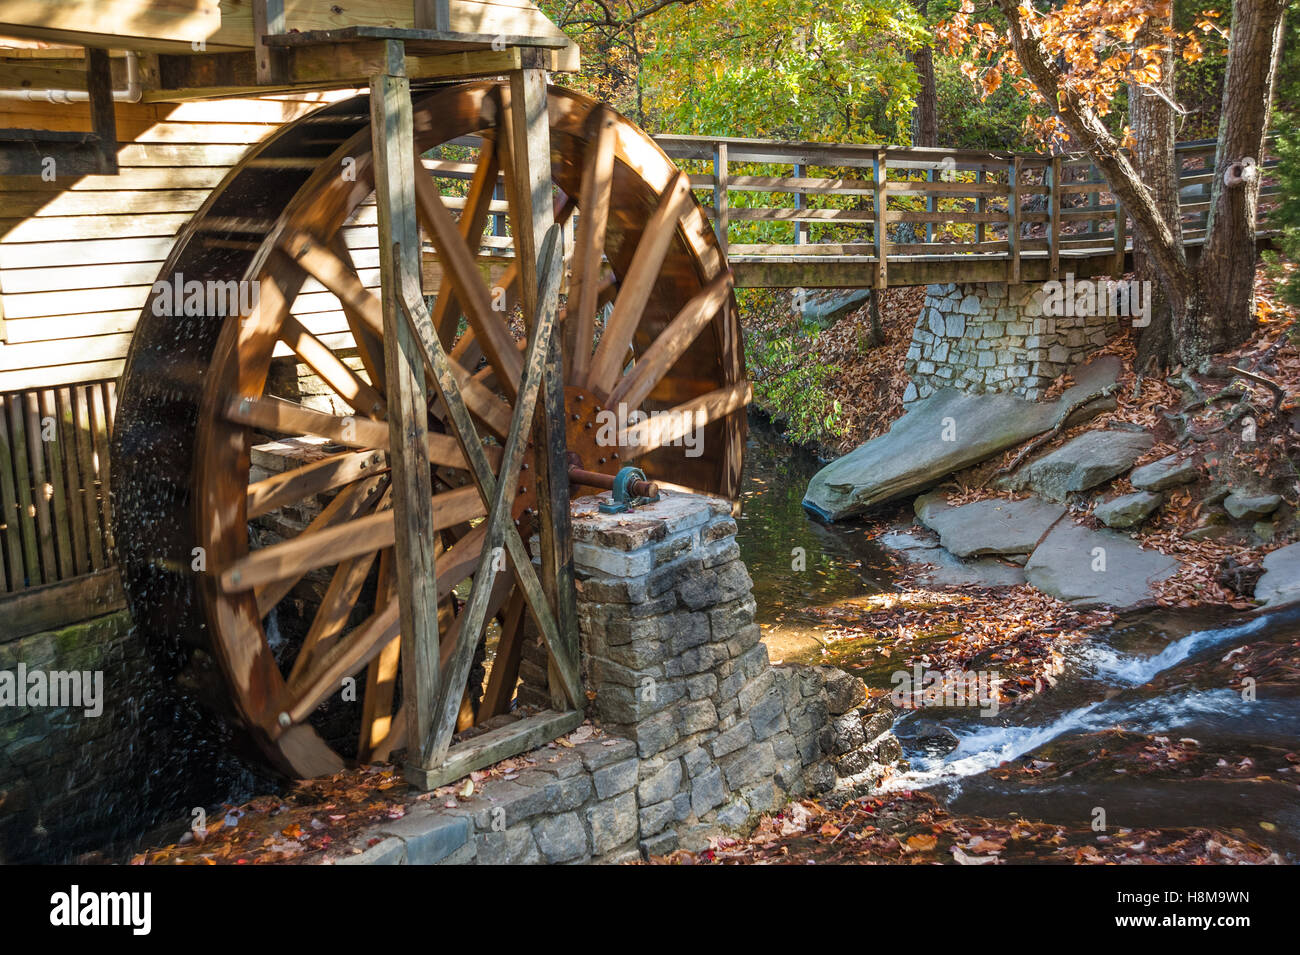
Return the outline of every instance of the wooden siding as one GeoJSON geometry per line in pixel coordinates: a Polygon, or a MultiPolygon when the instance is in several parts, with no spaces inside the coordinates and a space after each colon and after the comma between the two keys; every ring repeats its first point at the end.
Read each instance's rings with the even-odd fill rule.
{"type": "MultiPolygon", "coordinates": [[[[121,371],[138,314],[179,231],[243,154],[285,123],[350,93],[346,91],[172,104],[117,104],[120,176],[88,176],[48,183],[35,176],[0,177],[0,394],[115,378],[121,371]]],[[[89,129],[89,109],[83,104],[61,105],[12,102],[0,105],[0,128],[89,129]]],[[[345,323],[320,290],[301,304],[313,332],[327,334],[341,332],[345,323]]]]}

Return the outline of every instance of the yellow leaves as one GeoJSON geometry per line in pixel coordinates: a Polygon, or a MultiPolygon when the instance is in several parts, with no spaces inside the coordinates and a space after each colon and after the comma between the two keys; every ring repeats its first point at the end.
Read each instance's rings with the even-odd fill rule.
{"type": "Polygon", "coordinates": [[[907,838],[906,845],[910,851],[932,851],[936,846],[938,841],[936,836],[931,834],[918,834],[907,838]]]}
{"type": "Polygon", "coordinates": [[[980,81],[983,94],[986,98],[1002,86],[1002,75],[1000,70],[995,68],[988,71],[984,74],[980,81]]]}

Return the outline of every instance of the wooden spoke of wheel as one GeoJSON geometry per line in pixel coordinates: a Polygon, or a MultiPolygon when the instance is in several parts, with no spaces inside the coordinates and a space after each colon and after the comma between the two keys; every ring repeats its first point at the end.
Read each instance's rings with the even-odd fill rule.
{"type": "MultiPolygon", "coordinates": [[[[494,137],[482,137],[478,162],[458,225],[460,235],[470,254],[476,256],[498,179],[499,165],[494,137]]],[[[455,291],[444,275],[432,312],[434,325],[445,348],[450,348],[454,340],[460,312],[455,291]]]]}
{"type": "Polygon", "coordinates": [[[258,301],[250,314],[240,320],[237,333],[236,355],[266,355],[266,361],[242,361],[238,363],[236,393],[244,396],[261,394],[264,388],[269,359],[280,336],[283,324],[291,315],[291,304],[302,284],[301,272],[285,277],[275,274],[264,276],[259,283],[258,301]]]}
{"type": "Polygon", "coordinates": [[[672,366],[695,340],[725,303],[733,285],[733,275],[728,269],[693,296],[651,346],[638,359],[633,369],[620,379],[608,396],[608,404],[616,408],[621,404],[637,409],[672,366]]]}
{"type": "Polygon", "coordinates": [[[376,390],[357,376],[340,358],[290,314],[282,323],[281,338],[321,379],[358,413],[373,418],[383,418],[386,408],[384,400],[376,390]]]}
{"type": "Polygon", "coordinates": [[[746,406],[752,398],[752,390],[749,381],[744,381],[731,386],[717,389],[628,427],[618,435],[618,443],[625,461],[635,459],[659,448],[670,445],[692,430],[701,429],[710,423],[724,419],[730,414],[746,406]]]}
{"type": "MultiPolygon", "coordinates": [[[[372,327],[366,317],[355,305],[340,299],[340,304],[363,364],[373,384],[378,385],[386,380],[382,338],[382,334],[372,327]]],[[[330,250],[338,259],[344,272],[356,275],[356,269],[342,232],[336,232],[329,246],[330,250]]]]}
{"type": "MultiPolygon", "coordinates": [[[[363,285],[359,277],[335,251],[326,247],[304,232],[285,233],[281,244],[305,272],[317,280],[339,299],[347,315],[354,315],[372,334],[383,338],[383,314],[381,299],[363,285]]],[[[474,383],[466,391],[466,400],[472,412],[495,437],[504,438],[509,419],[508,406],[489,390],[474,383]]],[[[463,369],[467,378],[469,373],[463,369]]]]}
{"type": "MultiPolygon", "coordinates": [[[[318,534],[331,527],[351,521],[360,515],[368,512],[378,504],[388,484],[388,476],[382,474],[372,476],[344,487],[298,536],[318,534]]],[[[263,617],[288,594],[301,578],[300,574],[281,578],[254,589],[259,619],[263,617]]]]}
{"type": "Polygon", "coordinates": [[[387,470],[386,454],[376,449],[336,453],[324,459],[251,483],[248,487],[246,507],[248,519],[256,518],[279,508],[305,500],[313,496],[387,470]]]}
{"type": "Polygon", "coordinates": [[[289,677],[290,683],[308,669],[313,656],[326,649],[343,630],[360,594],[376,555],[370,552],[343,561],[338,565],[295,660],[289,677]]]}
{"type": "MultiPolygon", "coordinates": [[[[452,360],[465,368],[475,367],[482,355],[472,327],[466,329],[448,352],[452,360]]],[[[502,314],[510,314],[519,301],[518,276],[518,263],[513,262],[505,268],[495,287],[502,289],[502,314]]],[[[554,220],[564,228],[576,211],[577,203],[571,196],[558,196],[554,206],[554,220]]],[[[600,287],[600,292],[605,292],[613,280],[603,277],[600,287]]],[[[516,343],[521,351],[526,347],[526,342],[521,341],[516,343]]],[[[563,308],[559,316],[561,321],[564,314],[563,308]]],[[[474,378],[478,379],[481,373],[477,373],[474,378]]],[[[466,398],[473,410],[467,393],[466,398]]]]}
{"type": "MultiPolygon", "coordinates": [[[[400,635],[389,642],[369,665],[363,704],[362,722],[358,744],[358,760],[364,763],[386,759],[394,747],[393,705],[400,658],[400,635]]],[[[396,600],[393,569],[393,550],[386,549],[380,553],[375,602],[377,607],[396,600]]]]}
{"type": "Polygon", "coordinates": [[[517,396],[522,368],[522,360],[502,314],[493,311],[488,290],[450,212],[443,203],[430,177],[415,176],[415,185],[417,208],[421,222],[437,251],[444,270],[444,283],[449,280],[466,315],[466,319],[489,362],[496,370],[501,386],[512,402],[517,396]]]}
{"type": "MultiPolygon", "coordinates": [[[[282,398],[232,398],[226,409],[227,420],[237,423],[287,434],[311,434],[350,447],[386,451],[390,449],[389,429],[387,423],[366,418],[342,417],[314,410],[282,398]]],[[[432,465],[465,469],[465,459],[456,440],[446,434],[429,433],[428,438],[428,459],[432,465]]],[[[491,458],[499,459],[500,449],[486,447],[485,452],[491,458]]]]}
{"type": "Polygon", "coordinates": [[[611,391],[623,366],[636,330],[659,275],[679,222],[693,202],[688,175],[678,172],[660,196],[657,205],[640,238],[626,277],[623,281],[592,361],[586,385],[604,396],[611,391]]]}
{"type": "Polygon", "coordinates": [[[596,138],[588,143],[584,160],[581,190],[583,208],[577,231],[564,335],[564,351],[571,359],[568,375],[570,381],[584,381],[589,371],[601,264],[603,258],[612,191],[616,130],[612,112],[602,107],[595,110],[588,122],[596,128],[596,138]]]}
{"type": "MultiPolygon", "coordinates": [[[[461,629],[469,618],[469,607],[463,612],[446,631],[440,643],[440,672],[450,674],[459,648],[470,644],[471,665],[474,651],[482,639],[481,632],[478,640],[468,636],[462,639],[461,629]]],[[[485,620],[490,620],[500,612],[511,594],[517,590],[511,574],[498,574],[490,584],[491,593],[488,599],[485,620]]],[[[469,674],[467,669],[465,682],[461,684],[460,700],[454,723],[454,731],[459,732],[473,725],[473,712],[470,697],[471,688],[467,686],[469,674]]],[[[448,693],[455,692],[456,685],[449,675],[445,688],[448,693]]],[[[479,587],[479,580],[475,577],[475,587],[479,587]]]]}
{"type": "MultiPolygon", "coordinates": [[[[234,593],[306,573],[362,554],[393,546],[395,539],[394,515],[391,508],[309,534],[305,532],[291,539],[264,547],[238,560],[222,570],[218,578],[220,588],[226,593],[234,593]]],[[[484,516],[485,512],[476,489],[468,486],[432,495],[434,527],[441,528],[484,516]]]]}
{"type": "MultiPolygon", "coordinates": [[[[366,621],[338,641],[313,661],[313,666],[287,685],[284,704],[277,708],[288,715],[290,724],[300,722],[337,689],[342,679],[355,673],[374,659],[388,643],[398,638],[398,600],[392,598],[385,603],[377,602],[377,609],[366,621]]],[[[438,598],[443,599],[469,572],[460,572],[460,568],[472,566],[482,550],[483,536],[472,533],[436,560],[435,570],[438,580],[438,598]],[[472,551],[472,557],[456,553],[466,546],[472,551]]],[[[275,735],[281,723],[264,727],[275,735]]]]}
{"type": "Polygon", "coordinates": [[[507,712],[516,687],[523,643],[526,604],[522,590],[516,588],[512,593],[502,615],[501,634],[479,711],[489,717],[507,712]]]}

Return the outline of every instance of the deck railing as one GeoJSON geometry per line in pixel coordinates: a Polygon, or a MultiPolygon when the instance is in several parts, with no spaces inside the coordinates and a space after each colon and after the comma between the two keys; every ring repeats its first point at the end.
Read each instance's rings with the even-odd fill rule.
{"type": "MultiPolygon", "coordinates": [[[[874,285],[888,287],[890,262],[918,256],[993,256],[1006,261],[1006,280],[1019,282],[1025,257],[1047,258],[1047,277],[1058,277],[1062,257],[1113,255],[1118,272],[1132,240],[1128,218],[1094,165],[1080,154],[1056,155],[933,148],[787,142],[691,136],[658,136],[658,145],[691,174],[691,181],[730,257],[737,263],[792,256],[856,257],[874,265],[874,285]],[[768,238],[777,224],[789,227],[789,241],[732,241],[735,231],[768,238]]],[[[1184,240],[1194,245],[1205,237],[1215,150],[1214,141],[1180,143],[1176,149],[1184,240]]],[[[1266,159],[1261,200],[1262,221],[1278,189],[1271,175],[1277,160],[1266,159]]]]}

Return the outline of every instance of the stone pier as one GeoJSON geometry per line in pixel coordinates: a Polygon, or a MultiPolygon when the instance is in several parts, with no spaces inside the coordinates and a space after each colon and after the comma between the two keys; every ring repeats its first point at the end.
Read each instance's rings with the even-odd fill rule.
{"type": "MultiPolygon", "coordinates": [[[[869,703],[862,680],[832,667],[772,666],[760,638],[750,580],[735,539],[736,527],[727,501],[667,492],[660,501],[617,516],[598,513],[596,497],[575,502],[574,536],[584,684],[594,725],[523,758],[533,767],[508,781],[489,774],[458,806],[424,804],[387,831],[365,834],[382,841],[345,862],[616,862],[706,845],[711,836],[742,829],[795,796],[824,792],[837,786],[870,787],[902,753],[890,731],[893,715],[887,704],[869,703]]],[[[549,706],[544,653],[534,640],[521,663],[520,705],[549,706]]]]}
{"type": "MultiPolygon", "coordinates": [[[[906,407],[947,386],[971,393],[1009,392],[1033,400],[1040,399],[1053,382],[1102,345],[1119,330],[1120,319],[1111,308],[1052,308],[1041,284],[974,283],[928,285],[927,296],[912,337],[904,369],[911,379],[903,398],[906,407]]],[[[1068,289],[1072,303],[1075,289],[1072,280],[1068,289]]]]}

